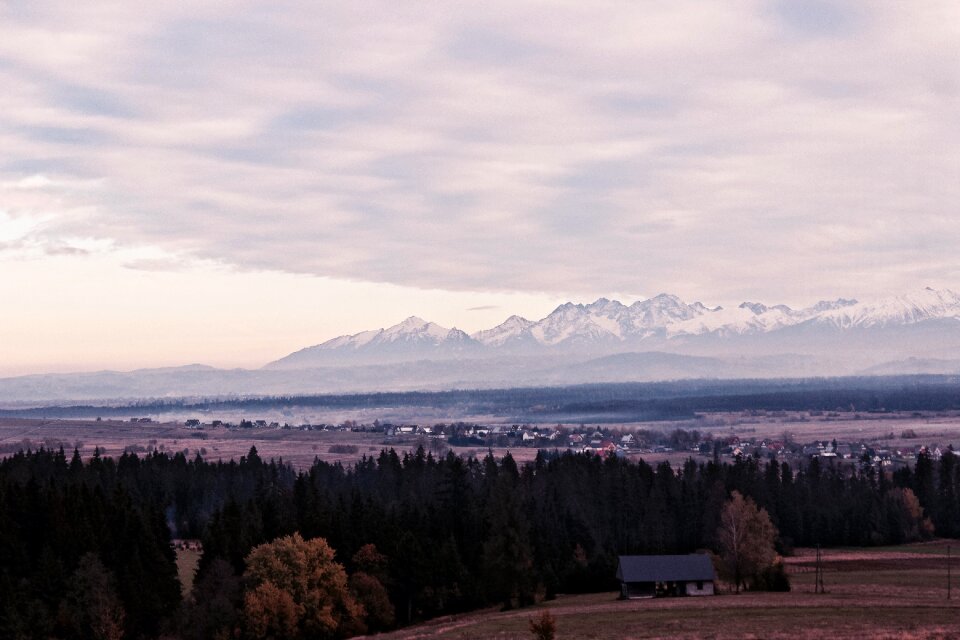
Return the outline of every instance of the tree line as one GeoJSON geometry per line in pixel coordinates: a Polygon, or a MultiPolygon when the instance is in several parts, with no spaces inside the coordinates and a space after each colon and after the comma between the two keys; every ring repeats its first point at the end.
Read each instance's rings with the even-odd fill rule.
{"type": "Polygon", "coordinates": [[[0,461],[0,638],[158,637],[207,638],[253,628],[256,610],[301,611],[276,592],[262,546],[299,538],[305,545],[321,538],[346,590],[340,608],[343,625],[325,626],[330,637],[406,624],[438,615],[488,606],[519,607],[559,593],[612,590],[618,554],[663,554],[722,549],[723,507],[737,494],[765,513],[776,532],[777,552],[788,553],[793,545],[876,545],[960,534],[960,475],[955,454],[948,450],[939,461],[922,452],[914,468],[882,473],[866,459],[854,464],[809,462],[803,468],[747,457],[730,462],[689,460],[680,468],[588,454],[540,452],[533,462],[519,466],[512,458],[435,456],[421,449],[406,454],[387,450],[349,466],[318,461],[300,474],[281,461],[263,461],[254,449],[238,461],[216,462],[157,453],[88,460],[51,450],[20,453],[0,461]],[[192,594],[180,594],[170,538],[202,538],[204,551],[192,594]]]}
{"type": "Polygon", "coordinates": [[[960,385],[955,376],[923,375],[757,380],[687,380],[663,382],[586,384],[569,386],[431,391],[385,392],[210,398],[148,398],[125,404],[55,406],[0,409],[0,417],[59,418],[128,417],[132,415],[196,412],[273,412],[294,407],[318,409],[366,409],[388,407],[428,407],[462,415],[496,415],[518,422],[625,422],[690,419],[703,412],[732,411],[943,411],[960,410],[960,385]]]}

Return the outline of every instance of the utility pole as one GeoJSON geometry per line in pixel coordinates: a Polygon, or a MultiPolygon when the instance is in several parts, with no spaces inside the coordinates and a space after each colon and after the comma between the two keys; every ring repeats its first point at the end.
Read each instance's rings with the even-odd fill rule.
{"type": "Polygon", "coordinates": [[[951,549],[950,545],[947,545],[947,599],[950,600],[951,598],[951,549]]]}
{"type": "Polygon", "coordinates": [[[815,585],[815,593],[825,594],[823,579],[823,572],[821,550],[818,542],[816,549],[816,562],[815,585]]]}

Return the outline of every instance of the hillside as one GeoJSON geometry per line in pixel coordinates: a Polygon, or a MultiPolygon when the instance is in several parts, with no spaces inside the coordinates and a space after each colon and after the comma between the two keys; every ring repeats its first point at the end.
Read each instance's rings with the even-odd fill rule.
{"type": "Polygon", "coordinates": [[[960,622],[960,599],[946,600],[945,547],[947,541],[848,552],[829,550],[824,553],[826,594],[813,594],[812,549],[798,550],[796,556],[785,559],[793,588],[790,593],[747,593],[707,597],[619,601],[616,593],[562,596],[532,608],[504,612],[494,609],[442,618],[379,637],[385,640],[421,640],[429,638],[452,640],[487,638],[529,640],[529,619],[547,610],[556,619],[557,638],[588,638],[606,640],[650,638],[711,638],[718,639],[765,638],[791,639],[816,638],[838,638],[939,639],[952,637],[960,622]]]}

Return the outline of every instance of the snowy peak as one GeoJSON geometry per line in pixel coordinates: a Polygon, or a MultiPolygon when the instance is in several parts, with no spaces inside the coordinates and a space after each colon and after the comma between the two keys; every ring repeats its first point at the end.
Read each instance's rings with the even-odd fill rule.
{"type": "Polygon", "coordinates": [[[486,330],[479,331],[473,334],[472,338],[482,344],[489,346],[501,346],[509,342],[519,340],[526,334],[527,330],[536,323],[516,315],[512,315],[505,321],[496,327],[486,330]]]}
{"type": "Polygon", "coordinates": [[[760,315],[768,311],[769,307],[761,303],[749,302],[742,302],[738,308],[743,309],[747,309],[751,311],[756,315],[760,315]]]}
{"type": "Polygon", "coordinates": [[[357,334],[340,336],[310,348],[311,349],[327,349],[356,348],[367,344],[382,335],[384,331],[382,328],[377,330],[373,330],[361,332],[357,334]]]}
{"type": "Polygon", "coordinates": [[[707,307],[698,302],[689,305],[675,295],[663,294],[625,306],[617,302],[602,298],[588,305],[568,303],[561,305],[547,317],[531,326],[528,331],[539,344],[550,346],[597,341],[635,341],[658,336],[671,338],[709,334],[725,336],[767,333],[810,321],[827,323],[841,328],[854,327],[870,327],[909,324],[933,319],[960,318],[960,296],[949,290],[925,289],[902,296],[864,304],[844,297],[831,301],[821,301],[808,308],[797,310],[782,304],[770,306],[760,302],[747,301],[734,308],[707,307]]]}
{"type": "Polygon", "coordinates": [[[454,327],[448,331],[447,335],[443,339],[445,342],[467,344],[474,341],[468,334],[461,330],[454,327]]]}
{"type": "Polygon", "coordinates": [[[567,303],[558,307],[555,311],[529,328],[529,335],[539,344],[549,346],[564,344],[573,345],[601,341],[618,340],[624,337],[624,316],[628,308],[618,302],[602,298],[589,305],[567,303]]]}
{"type": "Polygon", "coordinates": [[[609,300],[605,298],[599,298],[599,299],[584,308],[592,313],[601,314],[609,316],[621,313],[628,308],[618,301],[614,300],[609,300]]]}
{"type": "Polygon", "coordinates": [[[327,351],[363,350],[392,345],[400,347],[405,344],[438,345],[448,341],[456,343],[472,342],[472,338],[464,332],[456,328],[448,329],[415,316],[411,316],[403,321],[386,329],[372,330],[350,335],[341,336],[310,348],[308,350],[327,351]]]}
{"type": "Polygon", "coordinates": [[[538,322],[513,315],[499,325],[470,335],[456,328],[449,329],[415,316],[388,328],[342,336],[292,354],[274,364],[281,366],[304,366],[304,362],[316,363],[349,361],[355,356],[370,363],[382,357],[397,362],[419,358],[460,357],[465,354],[529,354],[541,351],[557,353],[639,351],[694,337],[709,339],[756,336],[799,326],[814,330],[818,327],[840,331],[905,326],[933,320],[960,320],[960,296],[952,291],[927,288],[899,296],[864,302],[842,298],[831,301],[822,301],[803,309],[794,309],[782,304],[771,306],[755,301],[744,302],[734,307],[708,307],[699,302],[689,304],[674,295],[662,294],[626,306],[618,301],[600,298],[589,304],[564,303],[538,322]]]}
{"type": "Polygon", "coordinates": [[[922,290],[895,297],[884,298],[876,301],[857,303],[823,312],[816,317],[816,321],[843,329],[856,328],[875,328],[896,325],[915,324],[926,320],[960,318],[960,296],[948,289],[937,290],[928,287],[922,290]]]}
{"type": "Polygon", "coordinates": [[[779,312],[779,313],[787,315],[793,315],[797,313],[787,305],[779,304],[771,307],[759,302],[751,302],[747,301],[740,304],[738,308],[743,309],[748,309],[756,315],[762,315],[771,311],[779,312]]]}
{"type": "Polygon", "coordinates": [[[383,331],[382,338],[385,341],[441,341],[449,335],[451,330],[415,316],[411,316],[405,320],[383,331]]]}
{"type": "Polygon", "coordinates": [[[660,294],[652,298],[636,302],[630,306],[631,322],[635,329],[662,329],[675,322],[687,320],[697,317],[709,311],[701,304],[688,305],[679,298],[668,294],[660,294]]]}
{"type": "Polygon", "coordinates": [[[813,315],[832,310],[854,305],[859,302],[855,299],[849,299],[839,298],[834,301],[821,301],[803,311],[810,315],[813,315]]]}
{"type": "Polygon", "coordinates": [[[428,322],[416,316],[411,316],[401,322],[385,330],[389,333],[393,333],[412,332],[417,331],[433,323],[428,322]]]}

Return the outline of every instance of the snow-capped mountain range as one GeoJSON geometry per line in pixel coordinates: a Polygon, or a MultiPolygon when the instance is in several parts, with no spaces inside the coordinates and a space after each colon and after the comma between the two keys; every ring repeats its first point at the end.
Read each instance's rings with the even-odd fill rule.
{"type": "Polygon", "coordinates": [[[392,327],[343,336],[296,352],[258,369],[225,370],[198,366],[133,371],[35,375],[0,379],[0,406],[4,403],[82,401],[125,398],[261,394],[274,395],[426,389],[478,388],[635,382],[691,379],[798,378],[821,376],[927,374],[960,375],[960,296],[948,290],[923,289],[900,296],[865,302],[843,299],[820,302],[803,310],[748,301],[728,308],[710,307],[664,294],[628,305],[604,298],[589,304],[564,303],[543,319],[533,321],[513,315],[496,327],[471,334],[412,317],[392,327]]]}
{"type": "Polygon", "coordinates": [[[849,299],[825,300],[804,309],[793,309],[785,305],[768,306],[758,302],[745,302],[733,308],[708,307],[699,302],[687,303],[674,295],[664,294],[628,305],[603,298],[589,304],[564,303],[538,322],[513,315],[498,326],[469,335],[456,328],[449,329],[413,316],[390,328],[342,336],[291,354],[267,366],[271,368],[302,368],[346,361],[397,361],[403,359],[436,359],[540,353],[595,352],[599,354],[656,349],[671,351],[683,349],[692,342],[703,345],[706,339],[738,339],[741,346],[745,339],[799,331],[808,336],[901,328],[920,325],[933,321],[946,321],[960,327],[960,296],[950,290],[925,289],[900,296],[865,302],[849,299]]]}

